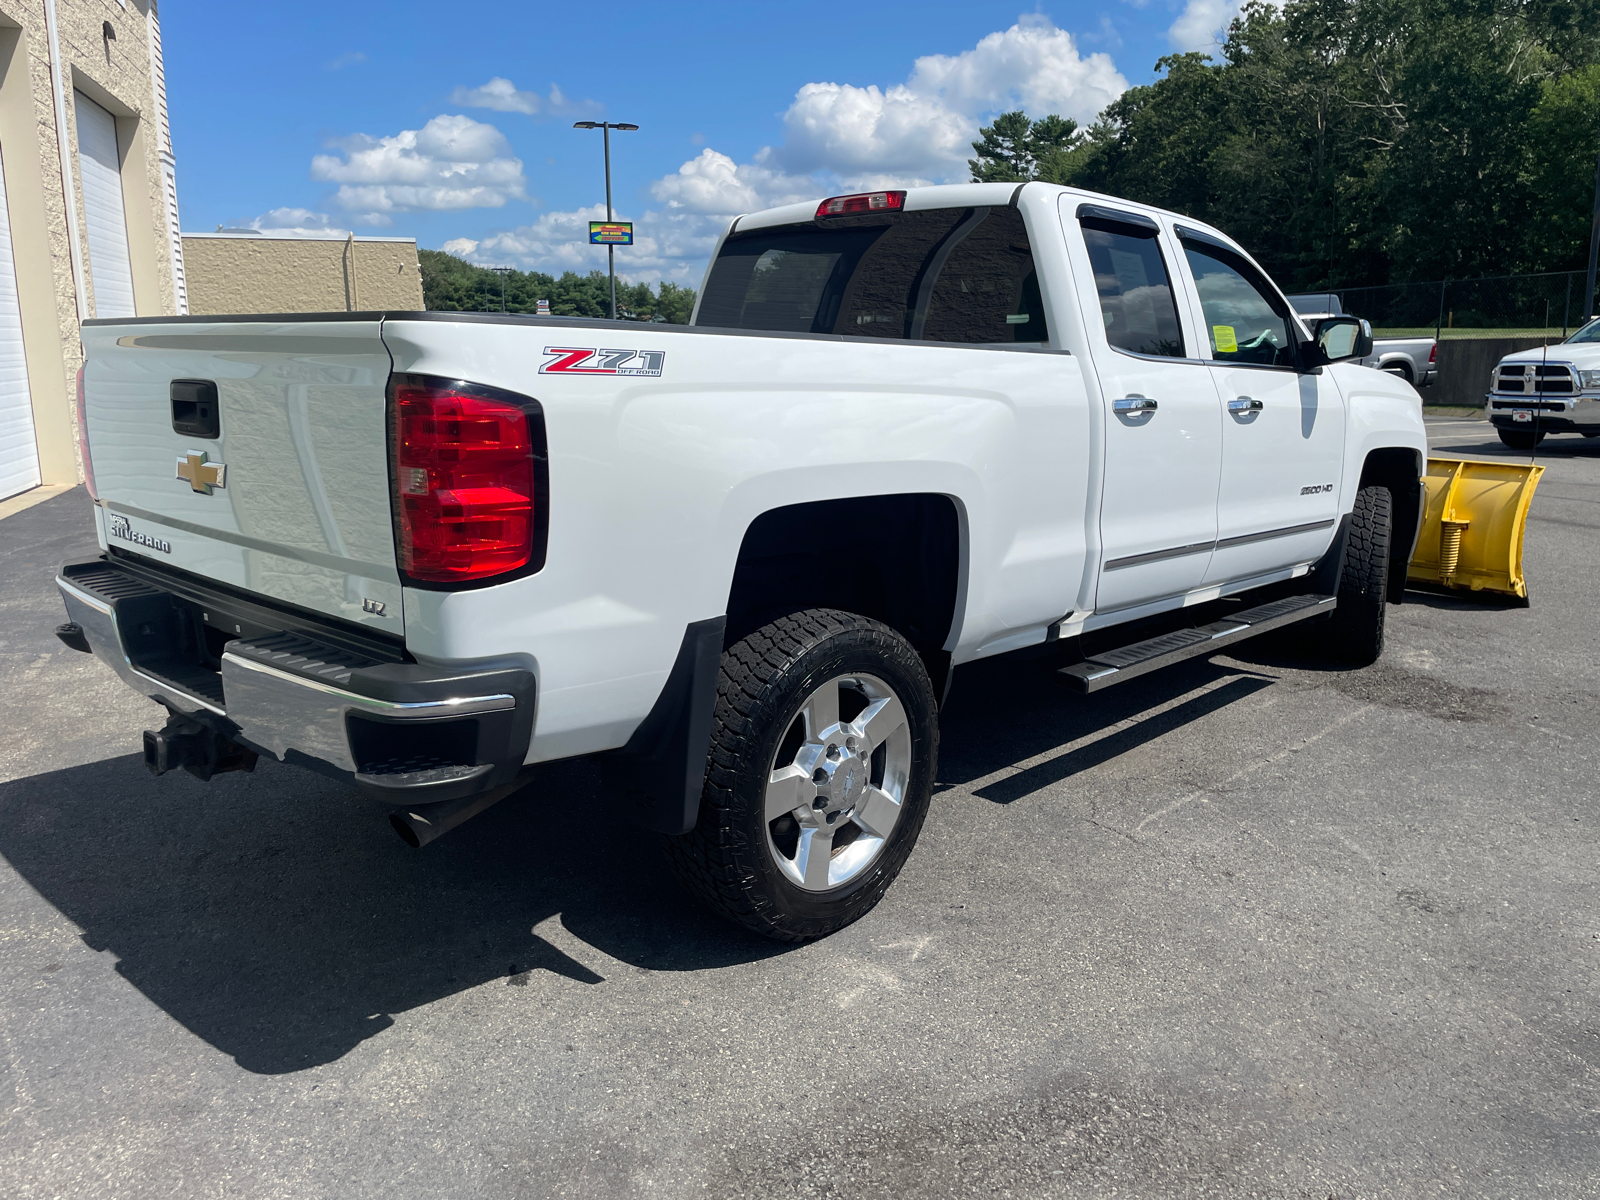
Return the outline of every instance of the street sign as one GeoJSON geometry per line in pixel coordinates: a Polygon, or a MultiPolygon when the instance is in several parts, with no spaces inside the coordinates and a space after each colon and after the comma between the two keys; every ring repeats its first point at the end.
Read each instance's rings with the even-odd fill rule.
{"type": "Polygon", "coordinates": [[[631,222],[589,222],[589,244],[618,245],[633,245],[633,227],[631,222]]]}
{"type": "Polygon", "coordinates": [[[537,299],[536,310],[536,315],[547,316],[551,314],[550,303],[548,299],[537,299]]]}

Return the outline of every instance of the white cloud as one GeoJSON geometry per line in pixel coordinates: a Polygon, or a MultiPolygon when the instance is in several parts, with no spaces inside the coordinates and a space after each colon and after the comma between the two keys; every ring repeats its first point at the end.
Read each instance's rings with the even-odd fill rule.
{"type": "Polygon", "coordinates": [[[323,64],[325,70],[334,71],[340,70],[347,66],[357,65],[367,61],[367,56],[364,52],[356,51],[343,53],[323,64]]]}
{"type": "MultiPolygon", "coordinates": [[[[1187,0],[1186,6],[1168,30],[1168,40],[1175,49],[1181,51],[1213,51],[1225,41],[1227,28],[1244,7],[1244,0],[1187,0]]],[[[1267,0],[1276,7],[1282,7],[1278,0],[1267,0]]]]}
{"type": "Polygon", "coordinates": [[[445,252],[462,258],[471,259],[479,244],[479,240],[467,238],[456,238],[446,241],[440,248],[445,252]]]}
{"type": "Polygon", "coordinates": [[[328,214],[297,207],[280,207],[241,223],[239,227],[258,230],[266,236],[345,238],[351,230],[335,225],[328,214]]]}
{"type": "MultiPolygon", "coordinates": [[[[966,52],[917,58],[905,82],[883,86],[818,82],[802,85],[783,117],[784,139],[742,163],[709,147],[649,187],[651,196],[665,208],[644,212],[635,223],[636,246],[618,251],[618,269],[629,277],[698,283],[707,256],[730,216],[842,192],[968,179],[967,160],[980,125],[1001,112],[1020,108],[1037,118],[1055,112],[1087,123],[1129,86],[1106,53],[1081,54],[1072,35],[1042,16],[1024,16],[1008,29],[989,34],[966,52]]],[[[587,222],[605,215],[599,207],[541,215],[536,222],[481,239],[454,239],[445,246],[476,261],[552,271],[604,269],[604,249],[587,245],[587,222]]],[[[474,92],[510,111],[541,112],[543,100],[498,78],[474,92]]]]}
{"type": "Polygon", "coordinates": [[[311,178],[339,184],[337,199],[345,209],[363,213],[368,224],[383,220],[383,215],[400,209],[450,210],[478,207],[502,207],[508,200],[527,198],[521,160],[512,156],[506,138],[493,126],[462,116],[440,115],[418,130],[404,130],[394,136],[375,138],[361,133],[335,144],[345,155],[318,155],[312,159],[311,178]]]}
{"type": "Polygon", "coordinates": [[[516,112],[531,116],[544,114],[557,115],[571,115],[595,112],[599,107],[592,101],[573,101],[564,94],[558,86],[552,83],[548,97],[542,96],[536,92],[518,89],[513,82],[497,75],[481,86],[474,88],[458,87],[451,93],[451,103],[465,107],[476,107],[505,112],[516,112]]]}
{"type": "Polygon", "coordinates": [[[736,164],[733,159],[707,147],[695,158],[683,164],[678,171],[651,184],[651,194],[671,209],[725,217],[816,196],[817,182],[808,176],[790,176],[757,164],[736,164]]]}
{"type": "Polygon", "coordinates": [[[918,59],[908,86],[915,92],[939,95],[949,107],[967,113],[999,111],[1015,102],[1035,117],[1054,112],[1087,123],[1129,86],[1108,55],[1102,53],[1080,56],[1071,34],[1058,28],[1044,15],[1024,16],[1008,30],[989,34],[973,49],[956,56],[933,55],[918,59]]]}
{"type": "Polygon", "coordinates": [[[847,84],[813,83],[802,86],[784,117],[786,139],[769,154],[791,170],[806,172],[825,170],[848,175],[864,170],[918,173],[953,171],[976,132],[976,125],[967,115],[953,111],[934,96],[919,95],[903,85],[881,90],[876,85],[862,88],[847,84]]]}
{"type": "Polygon", "coordinates": [[[951,180],[966,179],[965,165],[982,117],[1018,107],[1037,117],[1056,112],[1086,124],[1129,86],[1106,53],[1081,55],[1072,36],[1041,15],[1023,17],[1009,29],[987,35],[972,48],[957,55],[931,55],[917,59],[906,83],[885,87],[813,82],[802,87],[784,116],[785,142],[767,151],[768,160],[790,172],[826,171],[846,180],[867,171],[951,180]]]}

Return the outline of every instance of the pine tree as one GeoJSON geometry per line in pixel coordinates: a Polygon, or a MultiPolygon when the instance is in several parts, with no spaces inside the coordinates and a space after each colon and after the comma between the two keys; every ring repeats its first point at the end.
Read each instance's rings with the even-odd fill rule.
{"type": "Polygon", "coordinates": [[[1072,149],[1080,139],[1077,121],[1052,114],[1033,122],[1021,110],[997,116],[993,124],[980,129],[981,140],[971,144],[978,157],[968,162],[974,182],[1025,182],[1038,178],[1042,167],[1056,163],[1072,149]]]}

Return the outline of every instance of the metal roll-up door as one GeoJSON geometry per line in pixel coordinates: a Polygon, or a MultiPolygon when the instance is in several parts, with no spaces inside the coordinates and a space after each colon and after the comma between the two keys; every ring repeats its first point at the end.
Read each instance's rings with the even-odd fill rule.
{"type": "Polygon", "coordinates": [[[41,481],[32,414],[31,398],[24,352],[19,300],[3,174],[0,168],[0,500],[39,485],[41,481]]]}
{"type": "Polygon", "coordinates": [[[89,251],[89,274],[93,284],[95,316],[101,318],[136,316],[115,117],[79,91],[75,95],[80,165],[89,251]]]}

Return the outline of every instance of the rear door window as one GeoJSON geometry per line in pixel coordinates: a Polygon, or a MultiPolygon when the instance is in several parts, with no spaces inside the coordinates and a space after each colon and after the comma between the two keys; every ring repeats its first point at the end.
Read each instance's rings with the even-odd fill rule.
{"type": "Polygon", "coordinates": [[[1008,207],[979,207],[840,218],[733,234],[726,240],[707,280],[696,324],[703,326],[983,344],[1045,342],[1048,331],[1030,245],[1020,212],[1008,207]]]}
{"type": "Polygon", "coordinates": [[[1080,215],[1080,222],[1096,284],[1108,344],[1137,355],[1184,358],[1185,347],[1170,277],[1160,246],[1156,224],[1141,218],[1118,219],[1115,215],[1080,215]]]}
{"type": "Polygon", "coordinates": [[[1208,332],[1211,358],[1216,361],[1286,367],[1298,365],[1298,339],[1288,307],[1243,257],[1214,243],[1183,236],[1180,232],[1185,253],[1196,287],[1208,332]]]}

